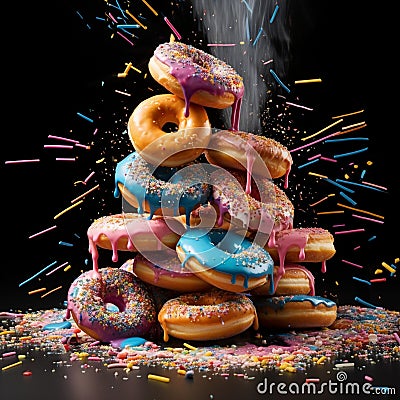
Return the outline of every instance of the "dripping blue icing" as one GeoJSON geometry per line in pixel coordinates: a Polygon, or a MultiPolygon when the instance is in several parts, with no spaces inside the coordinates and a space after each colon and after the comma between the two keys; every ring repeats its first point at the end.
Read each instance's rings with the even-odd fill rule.
{"type": "Polygon", "coordinates": [[[181,247],[185,254],[183,265],[192,257],[196,258],[198,262],[206,268],[214,269],[219,272],[232,275],[231,283],[235,285],[237,276],[243,276],[244,280],[243,284],[244,288],[248,288],[248,282],[250,278],[269,275],[271,283],[270,292],[274,291],[273,279],[274,263],[269,253],[260,246],[237,234],[232,232],[219,229],[214,229],[210,231],[199,228],[190,228],[180,237],[177,246],[181,247]]]}
{"type": "Polygon", "coordinates": [[[283,308],[286,303],[293,302],[302,302],[307,301],[311,302],[314,306],[318,306],[319,304],[323,304],[327,307],[332,307],[336,305],[335,301],[322,297],[318,296],[302,295],[295,295],[291,296],[283,296],[268,298],[264,298],[258,301],[256,300],[257,305],[262,306],[260,307],[266,306],[270,307],[275,310],[279,310],[283,308]]]}
{"type": "Polygon", "coordinates": [[[172,209],[175,216],[179,215],[179,208],[181,207],[185,209],[186,222],[189,226],[190,214],[196,206],[208,203],[211,193],[211,185],[204,183],[208,181],[208,177],[205,170],[201,168],[201,164],[192,164],[189,168],[185,168],[184,174],[181,174],[178,167],[155,167],[145,161],[137,152],[133,152],[117,164],[115,175],[115,184],[114,197],[119,198],[121,193],[118,187],[119,183],[125,186],[126,189],[136,197],[138,204],[137,211],[140,215],[144,213],[143,203],[146,201],[149,206],[149,220],[153,217],[156,211],[162,208],[172,209]]]}

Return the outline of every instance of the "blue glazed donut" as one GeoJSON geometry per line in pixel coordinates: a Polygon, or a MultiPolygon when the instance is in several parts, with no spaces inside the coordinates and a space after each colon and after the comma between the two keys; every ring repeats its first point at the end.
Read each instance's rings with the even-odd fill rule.
{"type": "Polygon", "coordinates": [[[211,185],[204,182],[209,181],[207,173],[200,163],[191,163],[181,168],[175,167],[159,167],[153,166],[145,161],[137,152],[133,152],[117,164],[115,175],[115,186],[114,197],[118,198],[122,194],[123,198],[131,205],[136,208],[138,213],[148,212],[150,220],[156,214],[167,215],[168,211],[172,211],[174,217],[185,213],[187,226],[189,225],[190,217],[190,213],[197,207],[208,202],[211,192],[211,185]]]}
{"type": "Polygon", "coordinates": [[[264,284],[268,278],[271,282],[271,290],[273,294],[273,278],[274,263],[268,252],[260,246],[236,233],[220,229],[209,230],[198,228],[190,228],[180,237],[176,248],[179,259],[187,269],[191,271],[210,284],[221,289],[234,292],[244,292],[264,284]]]}

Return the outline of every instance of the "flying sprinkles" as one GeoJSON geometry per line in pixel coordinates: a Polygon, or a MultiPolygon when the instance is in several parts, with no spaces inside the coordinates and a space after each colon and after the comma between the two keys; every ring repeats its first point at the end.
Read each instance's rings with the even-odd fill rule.
{"type": "MultiPolygon", "coordinates": [[[[386,284],[397,279],[398,257],[382,253],[376,257],[383,257],[378,264],[358,261],[365,258],[371,245],[380,237],[386,234],[384,227],[385,218],[384,207],[376,207],[384,202],[390,189],[371,178],[380,166],[370,159],[371,140],[368,136],[368,123],[363,119],[364,109],[352,110],[335,116],[335,110],[322,121],[320,117],[309,127],[297,128],[304,115],[310,120],[315,109],[311,104],[303,105],[301,99],[301,87],[324,84],[323,79],[317,77],[286,82],[273,68],[274,60],[254,60],[265,67],[265,76],[274,80],[276,93],[270,98],[262,115],[262,127],[290,150],[294,160],[288,193],[296,209],[295,221],[298,226],[317,225],[333,231],[338,252],[336,258],[346,271],[329,291],[331,295],[340,299],[342,285],[355,283],[376,288],[376,295],[370,295],[368,301],[355,294],[351,301],[372,308],[386,307],[380,298],[386,284]],[[311,130],[318,125],[316,132],[311,130]]],[[[123,68],[115,71],[113,78],[107,78],[107,87],[97,112],[97,105],[88,105],[87,110],[76,110],[76,116],[83,124],[83,129],[78,132],[70,129],[71,137],[48,135],[50,142],[43,145],[47,155],[44,159],[40,157],[5,161],[7,174],[13,174],[13,165],[47,162],[50,170],[55,162],[75,163],[79,159],[85,161],[85,167],[66,190],[65,197],[71,199],[68,204],[60,205],[60,211],[49,221],[43,221],[43,229],[38,232],[26,232],[26,240],[33,240],[54,231],[63,237],[63,222],[58,219],[74,210],[81,212],[80,218],[89,226],[92,220],[118,206],[112,196],[104,196],[113,192],[113,180],[116,162],[126,156],[131,150],[126,128],[137,86],[151,92],[155,90],[147,81],[147,60],[143,60],[138,45],[157,29],[157,36],[167,39],[198,42],[202,40],[198,32],[186,32],[183,22],[172,13],[165,15],[146,1],[134,3],[127,1],[108,1],[93,14],[87,10],[76,10],[76,16],[81,23],[82,30],[105,31],[122,58],[129,54],[129,59],[120,61],[123,68]],[[48,156],[53,150],[64,151],[66,156],[52,159],[48,156]],[[108,123],[99,110],[107,109],[112,121],[108,123]],[[90,205],[96,214],[86,212],[90,205]],[[110,99],[110,91],[119,99],[110,99]]],[[[243,48],[244,54],[247,48],[261,46],[268,38],[262,26],[250,26],[249,32],[254,32],[254,38],[238,37],[235,43],[210,43],[208,47],[243,48]]],[[[43,273],[53,266],[60,270],[68,264],[77,274],[80,262],[53,261],[45,268],[38,266],[38,272],[29,278],[23,279],[20,286],[39,277],[41,286],[47,281],[43,273]]],[[[265,24],[279,24],[279,5],[275,5],[265,24]]],[[[87,263],[87,245],[78,250],[87,263]]],[[[60,239],[59,243],[78,251],[73,244],[60,239]]],[[[60,290],[62,285],[48,290],[43,297],[60,290]]],[[[44,292],[41,288],[30,292],[32,296],[44,292]]],[[[86,238],[84,231],[75,234],[76,238],[86,238]]],[[[171,7],[182,8],[185,2],[178,2],[171,7]]],[[[98,83],[100,89],[105,85],[103,81],[98,83]]],[[[352,288],[362,291],[361,285],[352,288]]],[[[245,8],[251,5],[243,1],[245,8]]],[[[194,17],[191,11],[186,17],[194,17]]]]}

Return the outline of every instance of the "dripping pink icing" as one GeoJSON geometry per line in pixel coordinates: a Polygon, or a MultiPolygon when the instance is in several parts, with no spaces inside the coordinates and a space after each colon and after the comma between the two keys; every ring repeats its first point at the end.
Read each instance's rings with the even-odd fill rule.
{"type": "MultiPolygon", "coordinates": [[[[286,255],[289,249],[293,247],[299,247],[299,260],[305,260],[305,248],[307,244],[309,236],[312,233],[327,232],[322,228],[296,228],[294,229],[286,229],[278,232],[274,235],[271,235],[268,242],[268,247],[272,248],[273,247],[277,248],[278,253],[279,257],[279,274],[283,275],[285,271],[285,261],[286,255]]],[[[326,261],[322,261],[322,272],[326,272],[326,261]]]]}
{"type": "Polygon", "coordinates": [[[185,117],[189,116],[189,106],[191,98],[196,92],[200,90],[205,91],[217,96],[222,95],[227,92],[234,95],[234,101],[232,105],[231,126],[232,130],[237,131],[239,126],[241,104],[244,91],[243,80],[231,66],[211,55],[203,51],[177,41],[161,44],[155,49],[154,56],[161,62],[169,66],[171,75],[176,78],[182,89],[185,101],[185,117]]]}
{"type": "Polygon", "coordinates": [[[127,214],[116,214],[99,218],[94,221],[88,229],[87,234],[89,242],[89,252],[92,256],[93,270],[98,272],[98,261],[99,255],[97,247],[102,234],[106,236],[111,246],[112,252],[112,262],[118,262],[118,250],[136,251],[134,244],[135,238],[143,235],[148,236],[156,237],[159,249],[163,248],[162,237],[173,232],[163,218],[156,218],[149,220],[149,214],[125,213],[127,214]],[[118,249],[118,244],[121,239],[127,239],[126,249],[118,249]]]}

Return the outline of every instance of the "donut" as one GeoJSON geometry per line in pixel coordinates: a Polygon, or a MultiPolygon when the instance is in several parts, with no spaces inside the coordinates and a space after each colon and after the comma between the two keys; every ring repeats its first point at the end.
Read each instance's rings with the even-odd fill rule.
{"type": "Polygon", "coordinates": [[[283,190],[282,190],[269,179],[264,177],[258,177],[252,178],[251,190],[250,195],[244,192],[246,181],[246,173],[243,171],[229,169],[215,171],[211,175],[211,181],[213,185],[213,189],[210,203],[216,206],[218,217],[217,226],[222,226],[225,219],[232,225],[244,227],[251,232],[259,232],[269,235],[273,235],[280,230],[293,228],[294,210],[294,206],[283,190]]]}
{"type": "Polygon", "coordinates": [[[106,343],[123,338],[152,335],[157,326],[157,315],[153,301],[144,284],[131,273],[119,268],[108,268],[99,268],[99,276],[92,270],[84,272],[74,280],[69,289],[68,296],[66,320],[72,317],[79,328],[94,339],[106,343]]]}
{"type": "Polygon", "coordinates": [[[209,163],[221,166],[227,168],[232,168],[246,171],[248,177],[246,187],[246,192],[250,193],[250,178],[253,174],[258,175],[265,176],[266,166],[269,173],[268,178],[277,178],[284,177],[284,188],[288,188],[288,178],[293,162],[291,154],[285,146],[273,139],[247,132],[228,130],[220,130],[214,132],[211,136],[210,142],[205,152],[205,156],[209,163]]]}
{"type": "Polygon", "coordinates": [[[144,254],[137,254],[134,259],[133,264],[133,273],[143,281],[155,286],[179,292],[190,292],[206,290],[211,288],[211,285],[183,267],[177,256],[176,251],[171,249],[154,252],[147,252],[144,254]]]}
{"type": "Polygon", "coordinates": [[[269,280],[264,284],[250,291],[250,295],[267,296],[275,295],[273,296],[294,295],[315,295],[315,279],[312,273],[304,266],[297,264],[287,264],[283,275],[279,275],[279,266],[274,266],[273,288],[275,289],[274,293],[271,289],[271,283],[269,280]]]}
{"type": "Polygon", "coordinates": [[[211,185],[204,182],[208,181],[207,173],[200,163],[192,162],[181,168],[169,167],[155,167],[145,161],[137,152],[133,152],[117,164],[115,175],[115,188],[114,195],[117,199],[121,195],[132,206],[137,209],[138,214],[148,211],[150,220],[156,214],[168,215],[168,213],[174,215],[185,214],[187,223],[189,224],[191,211],[199,205],[207,203],[211,193],[211,185]]]}
{"type": "Polygon", "coordinates": [[[128,121],[128,133],[135,150],[148,162],[154,165],[174,167],[191,162],[198,158],[208,144],[211,136],[211,128],[207,114],[204,107],[191,103],[189,116],[184,117],[185,104],[182,99],[172,94],[161,94],[149,98],[143,101],[135,108],[128,121]],[[176,125],[178,131],[166,132],[162,129],[169,124],[176,125]]]}
{"type": "Polygon", "coordinates": [[[243,292],[264,284],[270,274],[272,278],[274,264],[269,254],[264,248],[234,232],[215,229],[210,230],[194,227],[187,230],[180,238],[176,247],[178,257],[184,266],[203,280],[220,289],[235,292],[243,292]]]}
{"type": "Polygon", "coordinates": [[[297,228],[282,230],[271,236],[265,248],[269,253],[275,262],[280,264],[280,273],[283,274],[285,269],[285,263],[296,263],[301,262],[322,263],[322,272],[326,272],[326,261],[332,258],[336,252],[333,235],[326,229],[318,227],[307,227],[305,228],[297,228]]]}
{"type": "Polygon", "coordinates": [[[167,342],[170,336],[181,339],[188,340],[215,340],[228,338],[234,336],[243,332],[252,326],[256,331],[258,328],[258,322],[256,310],[252,302],[245,294],[228,292],[214,288],[209,291],[183,294],[166,302],[158,313],[158,320],[164,332],[164,341],[167,342]]]}
{"type": "Polygon", "coordinates": [[[241,104],[244,91],[243,78],[229,65],[223,61],[195,47],[176,41],[158,45],[149,61],[149,72],[155,80],[170,92],[185,100],[185,116],[190,115],[190,102],[206,107],[222,109],[232,106],[231,124],[232,130],[238,130],[241,104]]]}
{"type": "Polygon", "coordinates": [[[292,296],[257,297],[252,298],[257,311],[260,326],[269,329],[297,329],[320,328],[327,327],[335,322],[337,315],[337,306],[335,302],[324,297],[307,295],[294,295],[292,296]]]}
{"type": "Polygon", "coordinates": [[[158,250],[164,247],[175,248],[177,242],[180,236],[184,231],[184,226],[179,222],[172,219],[168,223],[163,217],[157,217],[153,219],[149,219],[149,213],[140,214],[136,213],[121,213],[101,217],[94,220],[87,230],[87,234],[89,243],[89,252],[92,256],[94,270],[98,271],[98,257],[99,259],[98,247],[106,249],[112,250],[112,262],[118,262],[118,251],[143,251],[158,250]]]}

